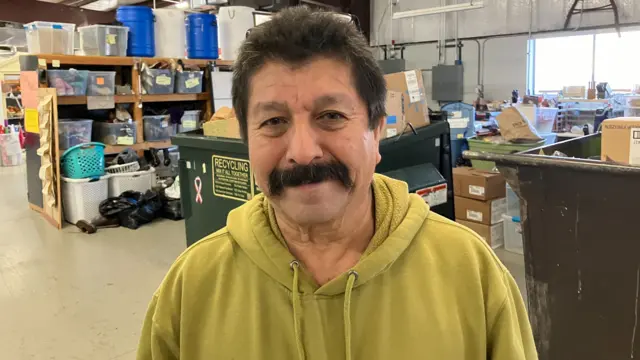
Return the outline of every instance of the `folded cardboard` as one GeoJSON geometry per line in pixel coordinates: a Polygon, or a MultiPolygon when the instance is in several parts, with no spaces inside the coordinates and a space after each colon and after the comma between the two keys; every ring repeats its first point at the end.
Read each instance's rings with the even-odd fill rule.
{"type": "MultiPolygon", "coordinates": [[[[403,105],[406,123],[410,124],[415,128],[423,127],[430,124],[428,107],[425,89],[421,70],[413,70],[402,72],[389,74],[385,75],[385,78],[388,90],[403,93],[403,105]]],[[[410,127],[406,127],[405,132],[411,131],[410,127]]]]}
{"type": "Polygon", "coordinates": [[[504,178],[501,174],[466,167],[453,168],[454,195],[479,200],[488,200],[506,197],[506,182],[504,178]]]}
{"type": "Polygon", "coordinates": [[[399,135],[404,131],[406,125],[403,108],[403,94],[396,91],[388,91],[386,101],[386,110],[387,114],[383,131],[382,138],[387,138],[399,135]]]}
{"type": "Polygon", "coordinates": [[[481,237],[494,249],[498,248],[504,245],[504,222],[502,222],[492,225],[479,224],[474,222],[461,220],[457,220],[458,223],[470,229],[475,232],[481,237]]]}
{"type": "Polygon", "coordinates": [[[241,139],[239,124],[234,112],[233,109],[226,107],[222,107],[212,116],[211,120],[203,124],[203,132],[205,136],[211,136],[241,139]]]}
{"type": "Polygon", "coordinates": [[[502,215],[506,213],[507,204],[505,198],[483,201],[465,198],[459,196],[455,196],[454,200],[456,220],[460,220],[471,221],[488,225],[492,225],[502,221],[502,215]]]}
{"type": "Polygon", "coordinates": [[[623,164],[640,165],[640,118],[617,118],[606,120],[602,123],[601,146],[601,159],[604,161],[610,161],[623,164]]]}
{"type": "Polygon", "coordinates": [[[510,107],[504,109],[496,118],[502,136],[505,140],[513,142],[536,142],[542,140],[538,135],[536,130],[526,117],[515,107],[510,107]]]}

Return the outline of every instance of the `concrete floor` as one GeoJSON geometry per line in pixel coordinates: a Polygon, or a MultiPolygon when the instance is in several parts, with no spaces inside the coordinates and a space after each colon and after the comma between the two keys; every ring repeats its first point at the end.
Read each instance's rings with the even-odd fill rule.
{"type": "MultiPolygon", "coordinates": [[[[81,234],[75,227],[67,226],[61,232],[55,229],[27,206],[24,167],[0,167],[0,303],[0,347],[3,359],[20,360],[35,359],[78,360],[134,360],[140,329],[150,298],[173,261],[185,248],[184,222],[158,221],[134,231],[121,228],[104,230],[92,235],[81,234]]],[[[520,287],[524,290],[524,269],[522,256],[498,250],[498,254],[513,273],[520,287]]]]}

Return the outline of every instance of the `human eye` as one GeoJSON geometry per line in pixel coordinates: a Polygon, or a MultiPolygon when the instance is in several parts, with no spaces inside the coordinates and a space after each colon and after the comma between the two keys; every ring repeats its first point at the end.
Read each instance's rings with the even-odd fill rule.
{"type": "Polygon", "coordinates": [[[325,127],[329,129],[340,129],[347,119],[345,115],[339,112],[333,111],[328,111],[321,114],[318,119],[321,126],[325,127]]]}
{"type": "Polygon", "coordinates": [[[282,126],[286,124],[286,119],[282,117],[275,117],[267,120],[261,123],[260,128],[267,127],[277,127],[282,126]]]}

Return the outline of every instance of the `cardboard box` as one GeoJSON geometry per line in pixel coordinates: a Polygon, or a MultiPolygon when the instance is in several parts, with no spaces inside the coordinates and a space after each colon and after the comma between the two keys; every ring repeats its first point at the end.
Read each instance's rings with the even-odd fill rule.
{"type": "Polygon", "coordinates": [[[602,123],[601,158],[604,161],[612,161],[617,163],[635,165],[640,165],[640,118],[618,118],[614,119],[606,120],[602,123]]]}
{"type": "Polygon", "coordinates": [[[473,222],[461,220],[457,220],[458,223],[466,227],[477,233],[481,237],[494,249],[496,249],[504,245],[504,221],[493,225],[489,225],[481,224],[473,222]]]}
{"type": "Polygon", "coordinates": [[[223,107],[212,116],[211,120],[203,124],[203,132],[205,136],[213,136],[220,137],[241,139],[239,123],[232,108],[223,107]]]}
{"type": "Polygon", "coordinates": [[[507,205],[505,198],[483,201],[465,198],[459,196],[455,196],[455,212],[456,220],[460,220],[471,221],[488,225],[492,225],[503,221],[502,215],[506,213],[507,205]]]}
{"type": "Polygon", "coordinates": [[[382,139],[399,135],[404,131],[406,126],[404,114],[403,101],[403,94],[395,91],[387,91],[386,108],[387,116],[385,119],[385,126],[383,130],[382,139]]]}
{"type": "Polygon", "coordinates": [[[506,197],[506,182],[502,174],[483,171],[467,167],[453,168],[454,195],[483,201],[506,197]]]}
{"type": "MultiPolygon", "coordinates": [[[[415,128],[423,127],[430,124],[428,107],[421,69],[389,74],[385,75],[386,84],[389,91],[400,92],[404,96],[403,105],[406,123],[410,123],[415,128]]],[[[412,131],[408,126],[404,132],[412,131]]]]}

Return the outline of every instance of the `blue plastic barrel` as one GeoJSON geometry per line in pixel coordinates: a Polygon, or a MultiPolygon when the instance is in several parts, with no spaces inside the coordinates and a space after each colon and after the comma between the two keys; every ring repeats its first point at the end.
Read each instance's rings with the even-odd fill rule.
{"type": "Polygon", "coordinates": [[[151,8],[144,6],[122,6],[117,9],[116,19],[129,29],[127,55],[139,57],[151,57],[155,56],[154,16],[151,8]]]}
{"type": "Polygon", "coordinates": [[[218,59],[218,49],[217,24],[215,15],[200,13],[194,13],[188,15],[186,19],[187,43],[187,56],[191,59],[218,59]]]}

